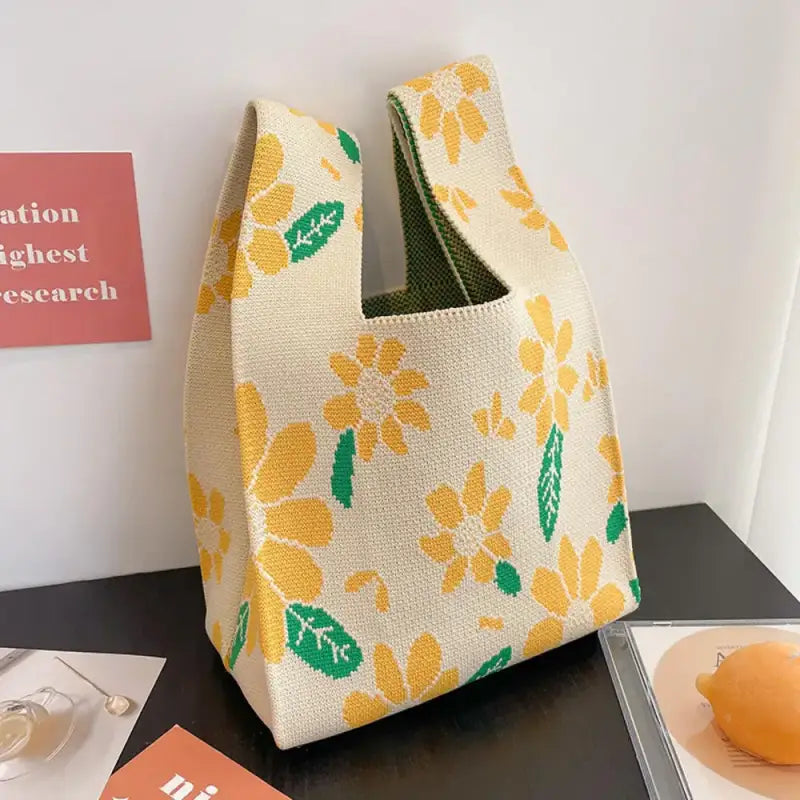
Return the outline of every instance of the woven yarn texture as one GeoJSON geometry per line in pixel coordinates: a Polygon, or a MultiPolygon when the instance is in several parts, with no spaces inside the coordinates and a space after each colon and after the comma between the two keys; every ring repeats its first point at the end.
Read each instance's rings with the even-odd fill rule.
{"type": "Polygon", "coordinates": [[[388,100],[407,267],[405,288],[361,301],[362,205],[360,147],[352,133],[278,103],[259,100],[249,104],[216,210],[192,328],[185,389],[185,427],[189,490],[207,608],[206,629],[223,662],[282,749],[358,727],[430,699],[595,630],[631,611],[640,600],[606,360],[585,280],[560,230],[541,208],[510,148],[495,73],[488,59],[478,56],[429,73],[392,90],[388,100]]]}

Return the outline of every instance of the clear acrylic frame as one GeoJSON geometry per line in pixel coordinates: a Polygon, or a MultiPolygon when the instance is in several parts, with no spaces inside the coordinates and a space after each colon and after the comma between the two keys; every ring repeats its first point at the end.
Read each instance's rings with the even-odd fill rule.
{"type": "Polygon", "coordinates": [[[695,798],[690,789],[661,714],[631,631],[636,627],[765,626],[800,625],[800,619],[748,619],[742,620],[623,621],[612,623],[599,631],[600,642],[650,799],[655,800],[706,800],[706,798],[695,798]]]}

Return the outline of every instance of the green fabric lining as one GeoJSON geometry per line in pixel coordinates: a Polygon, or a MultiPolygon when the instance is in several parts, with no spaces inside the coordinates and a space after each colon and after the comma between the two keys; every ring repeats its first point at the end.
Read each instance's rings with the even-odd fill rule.
{"type": "Polygon", "coordinates": [[[443,214],[422,169],[414,135],[404,109],[396,97],[390,95],[389,102],[401,122],[423,198],[410,172],[397,134],[393,131],[394,161],[406,255],[406,288],[363,299],[362,308],[365,317],[402,315],[479,304],[498,299],[508,294],[507,287],[485,266],[443,214]],[[430,224],[432,217],[440,237],[430,224]]]}

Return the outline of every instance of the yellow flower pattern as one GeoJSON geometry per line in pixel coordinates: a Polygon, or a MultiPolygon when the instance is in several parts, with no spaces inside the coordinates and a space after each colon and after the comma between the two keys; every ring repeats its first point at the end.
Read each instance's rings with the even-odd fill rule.
{"type": "Polygon", "coordinates": [[[607,462],[613,474],[607,496],[608,503],[613,504],[619,502],[624,503],[626,498],[623,469],[621,450],[617,436],[603,435],[600,440],[598,450],[607,462]]]}
{"type": "Polygon", "coordinates": [[[534,573],[531,590],[532,595],[537,602],[550,612],[550,616],[541,621],[530,630],[523,651],[525,657],[530,657],[557,646],[562,642],[564,633],[564,622],[568,619],[590,620],[594,627],[600,627],[618,618],[624,612],[625,598],[621,590],[612,582],[598,587],[603,563],[603,550],[597,539],[593,537],[588,540],[579,558],[574,546],[567,536],[563,536],[560,542],[558,556],[558,571],[540,567],[534,573]]]}
{"type": "Polygon", "coordinates": [[[446,566],[441,587],[442,594],[453,592],[463,581],[469,569],[474,580],[479,583],[490,583],[495,576],[497,562],[511,557],[511,545],[499,529],[511,499],[511,491],[503,486],[486,495],[484,462],[478,462],[470,468],[461,494],[448,485],[442,485],[427,495],[426,502],[440,528],[438,535],[420,537],[419,546],[433,561],[446,566]]]}
{"type": "Polygon", "coordinates": [[[539,336],[537,341],[525,337],[520,343],[519,356],[523,369],[535,376],[520,398],[519,409],[536,417],[536,430],[537,442],[540,446],[545,443],[554,419],[561,431],[566,432],[569,428],[568,398],[572,393],[578,380],[577,372],[566,361],[572,346],[573,328],[570,320],[563,320],[556,333],[550,302],[543,294],[526,302],[526,308],[539,336]]]}
{"type": "Polygon", "coordinates": [[[195,533],[197,539],[202,577],[204,581],[210,580],[213,574],[218,584],[222,578],[224,554],[228,552],[230,544],[230,534],[223,528],[224,512],[224,496],[216,489],[212,489],[207,497],[197,477],[192,472],[187,477],[192,508],[195,533]]]}
{"type": "Polygon", "coordinates": [[[282,145],[275,134],[267,134],[257,139],[246,204],[247,215],[252,224],[252,236],[247,246],[237,251],[234,278],[231,295],[236,299],[248,296],[252,283],[251,268],[255,268],[268,275],[275,275],[289,265],[289,251],[282,235],[276,230],[276,226],[291,214],[295,190],[291,184],[279,182],[279,174],[283,166],[284,156],[282,145]]]}
{"type": "Polygon", "coordinates": [[[330,174],[334,181],[341,181],[341,174],[339,170],[326,158],[322,157],[320,162],[320,166],[324,169],[330,174]]]}
{"type": "Polygon", "coordinates": [[[246,634],[245,651],[247,655],[251,655],[258,643],[261,649],[262,655],[266,654],[260,632],[259,616],[257,612],[256,597],[258,570],[256,562],[251,554],[247,561],[242,596],[243,601],[250,601],[251,607],[246,634]]]}
{"type": "Polygon", "coordinates": [[[400,365],[405,353],[405,347],[399,340],[392,338],[385,339],[379,348],[375,337],[370,334],[363,334],[358,338],[355,359],[342,353],[333,353],[330,357],[330,366],[347,390],[344,394],[334,396],[325,403],[323,411],[325,418],[335,431],[355,430],[357,453],[364,462],[370,461],[377,445],[382,443],[393,452],[402,455],[409,451],[404,437],[403,426],[408,425],[421,431],[430,430],[430,419],[424,407],[410,397],[415,391],[428,388],[428,380],[422,372],[410,369],[401,369],[400,365]]]}
{"type": "Polygon", "coordinates": [[[222,633],[221,626],[219,621],[215,621],[212,626],[211,637],[212,644],[220,655],[222,654],[222,648],[223,644],[222,639],[222,633]]]}
{"type": "Polygon", "coordinates": [[[388,612],[390,605],[388,589],[384,580],[375,570],[366,570],[354,573],[346,579],[344,586],[346,592],[351,593],[356,593],[366,586],[373,583],[376,585],[375,600],[375,606],[378,611],[382,613],[388,612]]]}
{"type": "Polygon", "coordinates": [[[236,387],[236,404],[240,433],[242,474],[251,515],[262,521],[264,538],[253,558],[249,579],[253,583],[244,590],[252,591],[253,615],[257,620],[264,657],[270,663],[281,662],[286,644],[285,610],[288,604],[296,601],[307,603],[317,598],[322,588],[322,572],[309,550],[326,546],[331,540],[333,529],[332,515],[326,503],[319,498],[293,497],[295,490],[308,474],[316,458],[316,439],[309,423],[291,423],[268,440],[266,411],[255,384],[245,383],[236,387]]]}
{"type": "Polygon", "coordinates": [[[479,432],[485,437],[493,436],[507,440],[513,439],[516,431],[515,423],[510,418],[503,415],[502,408],[502,400],[499,392],[495,391],[492,396],[490,408],[481,408],[473,413],[473,420],[479,432]]]}
{"type": "Polygon", "coordinates": [[[232,213],[223,220],[215,219],[212,226],[211,241],[210,247],[223,247],[226,251],[226,260],[225,269],[217,281],[212,285],[205,283],[201,284],[195,311],[199,314],[208,314],[217,298],[230,302],[233,285],[234,267],[236,259],[239,234],[241,225],[241,212],[237,210],[232,213]]]}
{"type": "Polygon", "coordinates": [[[435,637],[429,633],[424,633],[411,644],[404,675],[389,645],[380,643],[375,646],[373,659],[375,683],[378,693],[373,696],[361,691],[352,692],[344,699],[343,718],[349,726],[355,728],[372,722],[403,706],[425,702],[457,688],[459,681],[458,668],[443,670],[441,648],[435,637]]]}
{"type": "MultiPolygon", "coordinates": [[[[321,129],[332,136],[336,135],[337,130],[336,126],[329,122],[316,119],[314,120],[321,129]]],[[[296,108],[289,108],[290,113],[298,117],[308,117],[309,115],[302,111],[296,108]]]]}
{"type": "Polygon", "coordinates": [[[559,250],[566,251],[568,246],[561,233],[553,221],[549,219],[535,201],[533,195],[521,170],[518,166],[511,166],[508,171],[518,190],[501,189],[500,194],[509,205],[524,212],[524,216],[520,220],[521,224],[534,230],[548,229],[550,243],[559,250]]]}
{"type": "Polygon", "coordinates": [[[439,202],[451,205],[457,214],[465,223],[469,223],[469,217],[467,212],[477,208],[477,203],[467,192],[460,188],[456,187],[448,187],[437,183],[433,188],[434,194],[439,202]]]}
{"type": "Polygon", "coordinates": [[[587,375],[583,389],[583,399],[586,403],[592,398],[598,389],[604,389],[608,387],[608,378],[607,363],[605,358],[598,358],[589,350],[586,355],[587,365],[587,375]]]}
{"type": "Polygon", "coordinates": [[[462,146],[462,137],[466,136],[472,142],[476,144],[482,140],[488,129],[488,125],[473,99],[477,92],[488,92],[490,85],[489,78],[479,67],[467,62],[450,64],[436,72],[427,74],[405,84],[421,94],[421,102],[419,124],[423,136],[428,139],[442,135],[449,163],[459,164],[462,146]]]}

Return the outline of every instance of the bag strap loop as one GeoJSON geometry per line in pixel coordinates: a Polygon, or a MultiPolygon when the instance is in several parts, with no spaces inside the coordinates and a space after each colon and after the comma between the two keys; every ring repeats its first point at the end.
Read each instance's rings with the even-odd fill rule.
{"type": "MultiPolygon", "coordinates": [[[[530,288],[546,279],[554,257],[568,255],[559,231],[539,208],[515,160],[507,132],[497,78],[489,58],[479,56],[433,71],[393,89],[387,99],[395,133],[429,216],[471,303],[487,301],[506,288],[530,288]],[[533,233],[547,229],[551,240],[533,233]]],[[[409,266],[409,283],[420,279],[409,266]]]]}
{"type": "MultiPolygon", "coordinates": [[[[228,299],[234,301],[233,323],[250,308],[264,308],[263,303],[286,303],[293,307],[298,325],[309,325],[322,298],[341,307],[358,304],[360,293],[361,232],[362,224],[360,147],[350,133],[275,102],[259,100],[248,105],[229,166],[218,209],[218,218],[224,223],[213,234],[230,250],[227,268],[228,299]]],[[[213,285],[219,276],[205,274],[203,283],[213,285]]]]}
{"type": "MultiPolygon", "coordinates": [[[[481,304],[500,298],[517,288],[540,290],[557,277],[560,259],[572,260],[558,230],[539,208],[514,158],[507,135],[496,76],[488,58],[477,57],[431,72],[392,90],[388,98],[402,221],[406,241],[407,287],[403,290],[363,301],[363,313],[369,317],[481,304]]],[[[209,309],[219,297],[235,303],[232,325],[255,309],[282,304],[293,308],[293,324],[329,331],[331,322],[347,319],[353,326],[362,322],[361,273],[363,222],[361,156],[357,139],[342,129],[275,102],[257,101],[248,106],[223,189],[198,308],[209,309]],[[224,249],[226,258],[214,255],[224,249]]]]}

